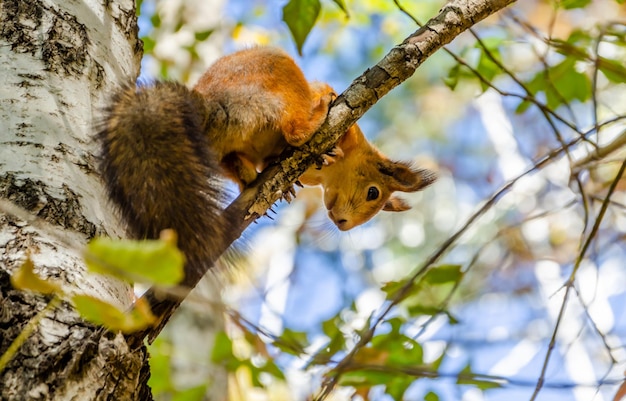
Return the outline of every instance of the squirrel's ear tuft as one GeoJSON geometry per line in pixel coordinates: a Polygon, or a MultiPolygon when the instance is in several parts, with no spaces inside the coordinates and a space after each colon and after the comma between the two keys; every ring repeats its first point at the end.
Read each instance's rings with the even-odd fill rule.
{"type": "Polygon", "coordinates": [[[398,212],[409,210],[411,207],[402,199],[397,197],[391,196],[385,203],[383,207],[384,212],[385,211],[398,212]]]}
{"type": "Polygon", "coordinates": [[[421,190],[434,182],[437,178],[436,173],[426,169],[414,169],[409,163],[403,162],[397,162],[389,161],[380,166],[379,167],[379,172],[390,177],[389,188],[391,191],[414,192],[421,190]]]}

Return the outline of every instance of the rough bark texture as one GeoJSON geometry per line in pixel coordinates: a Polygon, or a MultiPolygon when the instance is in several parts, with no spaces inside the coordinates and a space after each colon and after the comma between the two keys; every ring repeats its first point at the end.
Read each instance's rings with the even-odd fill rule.
{"type": "MultiPolygon", "coordinates": [[[[15,290],[10,285],[9,276],[29,254],[39,275],[59,283],[68,293],[87,293],[127,308],[132,301],[132,289],[127,285],[111,279],[86,275],[80,249],[88,239],[99,233],[115,234],[115,218],[111,215],[95,172],[92,154],[91,125],[104,93],[121,79],[137,76],[141,54],[133,0],[113,2],[88,1],[80,2],[29,0],[1,0],[0,5],[0,97],[0,197],[27,212],[28,218],[15,213],[0,213],[0,356],[38,312],[45,308],[50,299],[15,290]]],[[[145,348],[130,350],[123,337],[84,322],[67,303],[63,303],[43,318],[0,375],[0,400],[58,400],[151,399],[146,383],[149,372],[145,348]]]]}
{"type": "MultiPolygon", "coordinates": [[[[137,386],[140,377],[148,375],[145,349],[131,351],[126,344],[122,335],[111,333],[82,321],[70,305],[63,304],[42,320],[31,337],[19,350],[1,377],[0,399],[18,401],[25,400],[121,400],[150,399],[148,388],[144,386],[137,386]]],[[[3,311],[0,315],[0,350],[5,351],[9,344],[24,328],[30,319],[47,305],[51,299],[24,293],[10,287],[7,272],[0,271],[0,301],[3,311]]]]}

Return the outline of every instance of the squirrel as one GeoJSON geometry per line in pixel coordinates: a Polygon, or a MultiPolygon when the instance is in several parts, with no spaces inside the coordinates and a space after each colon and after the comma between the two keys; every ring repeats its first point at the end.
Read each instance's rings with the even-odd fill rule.
{"type": "MultiPolygon", "coordinates": [[[[329,107],[336,96],[329,84],[315,82],[309,83],[293,59],[282,50],[266,47],[255,47],[222,57],[206,70],[192,90],[179,83],[159,81],[143,85],[128,84],[115,93],[103,116],[96,138],[100,146],[100,170],[109,195],[128,225],[129,233],[136,238],[158,238],[161,230],[170,228],[177,232],[179,246],[187,259],[186,278],[191,270],[217,257],[217,239],[224,238],[230,224],[222,213],[224,202],[222,183],[215,177],[228,177],[242,189],[251,184],[260,172],[289,146],[298,147],[307,142],[326,119],[329,107]]],[[[299,179],[304,185],[321,185],[324,190],[324,202],[330,218],[340,230],[348,230],[367,221],[380,210],[401,211],[410,208],[405,202],[391,195],[394,191],[412,192],[420,190],[433,182],[436,176],[428,170],[411,168],[410,163],[391,161],[369,143],[355,123],[345,134],[332,152],[324,156],[325,166],[309,168],[299,179]]],[[[183,284],[195,284],[192,279],[185,279],[183,284]]]]}

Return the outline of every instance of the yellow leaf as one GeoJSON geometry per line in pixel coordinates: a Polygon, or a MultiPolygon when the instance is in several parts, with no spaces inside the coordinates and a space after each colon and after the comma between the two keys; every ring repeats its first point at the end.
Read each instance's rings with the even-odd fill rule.
{"type": "Polygon", "coordinates": [[[56,282],[41,279],[34,271],[34,264],[29,255],[22,265],[15,271],[11,277],[11,283],[15,288],[44,294],[58,294],[62,293],[61,286],[56,282]]]}

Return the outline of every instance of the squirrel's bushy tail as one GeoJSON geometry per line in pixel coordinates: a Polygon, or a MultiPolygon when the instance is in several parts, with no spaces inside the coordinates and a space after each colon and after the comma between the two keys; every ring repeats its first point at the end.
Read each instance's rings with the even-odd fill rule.
{"type": "Polygon", "coordinates": [[[219,256],[224,227],[221,211],[223,207],[221,186],[216,177],[220,177],[220,168],[207,143],[206,127],[208,123],[205,103],[200,95],[180,84],[172,82],[157,82],[147,85],[127,85],[117,92],[105,112],[97,137],[101,149],[100,170],[111,199],[120,211],[134,239],[157,238],[162,229],[174,229],[178,236],[178,245],[187,257],[185,285],[195,282],[194,271],[205,271],[196,267],[206,263],[212,263],[219,256]]]}

